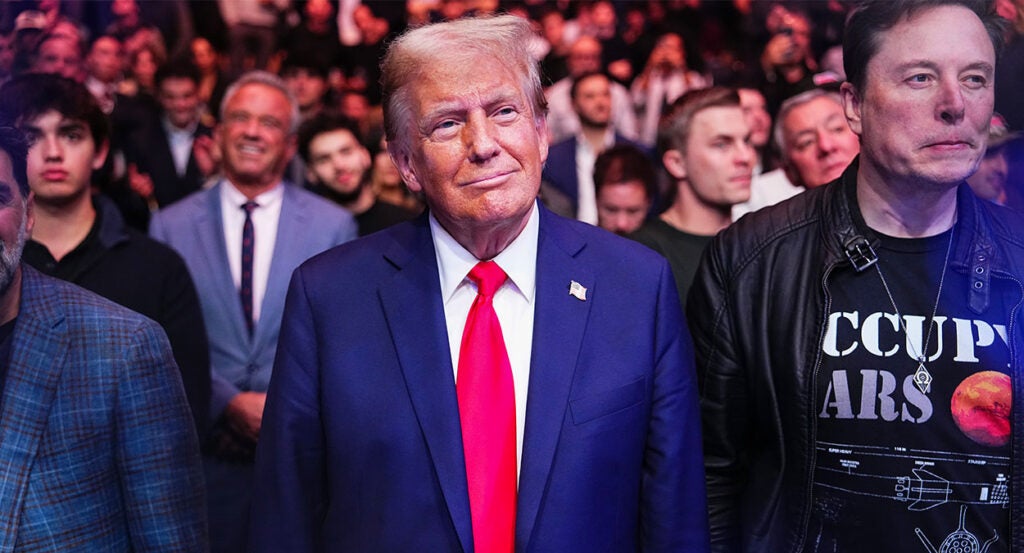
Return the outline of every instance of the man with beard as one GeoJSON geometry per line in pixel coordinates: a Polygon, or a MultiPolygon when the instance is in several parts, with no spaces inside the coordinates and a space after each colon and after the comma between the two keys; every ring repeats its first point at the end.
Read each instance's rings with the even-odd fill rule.
{"type": "Polygon", "coordinates": [[[628,139],[613,128],[612,113],[613,105],[612,82],[608,76],[599,72],[587,72],[573,79],[569,92],[573,110],[579,122],[576,132],[570,137],[551,145],[548,162],[545,166],[542,177],[547,185],[541,193],[547,201],[553,194],[569,203],[573,212],[563,214],[591,224],[598,224],[598,210],[596,202],[593,169],[597,156],[606,149],[617,144],[626,144],[643,149],[641,145],[628,139]]]}
{"type": "Polygon", "coordinates": [[[415,213],[397,205],[378,199],[369,183],[369,170],[371,166],[371,157],[369,151],[362,143],[357,126],[351,120],[338,116],[330,115],[316,118],[305,122],[298,131],[298,149],[306,167],[306,175],[312,191],[337,203],[355,217],[361,237],[414,217],[415,213]]]}
{"type": "Polygon", "coordinates": [[[103,551],[200,551],[206,548],[206,530],[197,440],[172,354],[162,330],[153,321],[73,285],[43,275],[20,262],[23,245],[35,222],[26,169],[27,145],[20,130],[0,126],[0,342],[0,390],[0,470],[5,476],[0,492],[0,522],[5,550],[103,551]]]}

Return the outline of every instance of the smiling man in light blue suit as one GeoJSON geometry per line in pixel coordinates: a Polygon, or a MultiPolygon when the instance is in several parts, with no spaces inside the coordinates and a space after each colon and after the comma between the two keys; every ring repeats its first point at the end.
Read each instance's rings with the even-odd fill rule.
{"type": "Polygon", "coordinates": [[[216,425],[207,442],[205,466],[207,478],[212,552],[245,552],[245,529],[247,525],[252,474],[252,459],[262,423],[263,406],[277,344],[286,289],[292,271],[309,257],[356,237],[357,228],[349,212],[281,180],[288,162],[295,152],[295,129],[298,119],[297,104],[280,79],[268,73],[254,72],[242,76],[225,94],[215,138],[222,152],[224,178],[213,188],[193,194],[153,216],[149,234],[175,248],[183,257],[196,284],[209,337],[212,380],[210,413],[216,425]]]}
{"type": "Polygon", "coordinates": [[[384,62],[385,117],[390,152],[410,189],[424,192],[430,213],[312,258],[295,272],[290,286],[257,461],[250,543],[254,552],[612,552],[705,552],[708,543],[703,472],[692,349],[668,263],[650,250],[592,226],[558,217],[537,204],[542,165],[548,153],[543,100],[537,69],[525,46],[532,31],[528,22],[513,15],[454,21],[415,29],[392,43],[384,62]]]}

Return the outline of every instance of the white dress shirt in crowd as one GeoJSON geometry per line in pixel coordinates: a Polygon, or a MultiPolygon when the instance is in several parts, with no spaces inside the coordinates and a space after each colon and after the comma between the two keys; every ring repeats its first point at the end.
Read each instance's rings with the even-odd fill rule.
{"type": "Polygon", "coordinates": [[[176,174],[180,177],[184,176],[187,170],[188,161],[191,155],[195,132],[198,124],[194,123],[184,129],[176,127],[169,122],[165,116],[162,121],[163,127],[168,140],[169,145],[175,168],[176,174]]]}
{"type": "Polygon", "coordinates": [[[735,222],[743,215],[780,202],[806,190],[802,187],[792,184],[786,175],[783,169],[779,168],[765,173],[754,175],[751,184],[751,192],[750,199],[746,202],[732,206],[732,218],[735,222]]]}
{"type": "MultiPolygon", "coordinates": [[[[253,271],[253,319],[254,325],[259,319],[262,302],[266,292],[269,272],[273,254],[284,191],[284,183],[279,183],[271,189],[257,196],[254,200],[258,205],[253,211],[251,216],[254,234],[253,271]]],[[[246,211],[241,207],[249,200],[235,186],[225,179],[220,189],[221,212],[229,265],[234,285],[238,290],[241,285],[241,266],[242,234],[246,211]]]]}
{"type": "MultiPolygon", "coordinates": [[[[594,150],[588,141],[584,139],[582,135],[578,135],[576,152],[577,184],[578,188],[577,219],[595,226],[598,222],[598,215],[596,201],[596,192],[594,182],[594,168],[596,160],[600,152],[594,150]]],[[[615,131],[609,127],[605,135],[602,150],[615,146],[615,131]]]]}

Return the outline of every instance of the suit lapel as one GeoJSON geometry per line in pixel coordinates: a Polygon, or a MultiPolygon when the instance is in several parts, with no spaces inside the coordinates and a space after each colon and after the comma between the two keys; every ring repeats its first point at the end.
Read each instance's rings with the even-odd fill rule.
{"type": "Polygon", "coordinates": [[[47,426],[48,418],[67,353],[68,343],[63,313],[56,295],[50,286],[26,266],[22,271],[23,277],[20,313],[12,336],[11,356],[6,377],[0,411],[0,530],[0,552],[6,553],[14,550],[23,506],[32,466],[47,426]]]}
{"type": "Polygon", "coordinates": [[[570,390],[595,288],[594,275],[574,257],[585,245],[584,239],[563,220],[541,207],[541,222],[538,248],[535,315],[522,461],[519,484],[516,527],[517,550],[526,549],[533,532],[565,416],[570,390]],[[582,301],[568,292],[572,280],[586,287],[586,301],[582,301]]]}
{"type": "Polygon", "coordinates": [[[411,225],[403,226],[396,235],[396,244],[384,255],[398,270],[392,279],[384,281],[378,291],[390,331],[393,337],[401,368],[415,412],[426,441],[453,524],[465,551],[472,549],[472,530],[457,400],[434,249],[426,216],[422,216],[411,225]]]}
{"type": "Polygon", "coordinates": [[[260,318],[254,330],[254,343],[258,344],[262,341],[270,339],[269,332],[278,325],[283,313],[285,295],[293,269],[306,259],[304,252],[308,251],[308,247],[303,247],[303,240],[307,235],[308,228],[305,222],[305,199],[296,193],[292,186],[285,183],[280,214],[265,294],[261,305],[260,318]],[[273,325],[263,323],[263,321],[275,321],[273,325]]]}
{"type": "Polygon", "coordinates": [[[249,343],[250,337],[246,327],[239,297],[231,275],[224,235],[221,211],[220,187],[227,185],[222,182],[213,188],[202,193],[207,195],[204,208],[194,213],[193,226],[195,234],[196,246],[201,250],[208,273],[208,277],[214,280],[213,290],[215,290],[218,308],[230,314],[231,330],[235,335],[232,343],[249,343]]]}
{"type": "MultiPolygon", "coordinates": [[[[201,185],[203,179],[196,161],[194,152],[195,150],[193,141],[193,147],[189,155],[183,184],[188,186],[188,190],[184,190],[186,195],[199,188],[193,188],[197,185],[201,185]]],[[[193,134],[193,140],[203,136],[209,136],[211,133],[209,128],[200,123],[193,134]]]]}

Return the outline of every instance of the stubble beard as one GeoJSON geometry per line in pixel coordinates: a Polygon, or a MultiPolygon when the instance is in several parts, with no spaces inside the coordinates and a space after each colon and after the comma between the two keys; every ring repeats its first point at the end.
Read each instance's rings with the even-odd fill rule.
{"type": "Polygon", "coordinates": [[[0,241],[0,296],[6,295],[12,283],[20,265],[23,249],[27,239],[27,217],[22,217],[16,240],[12,248],[5,242],[0,241]]]}

